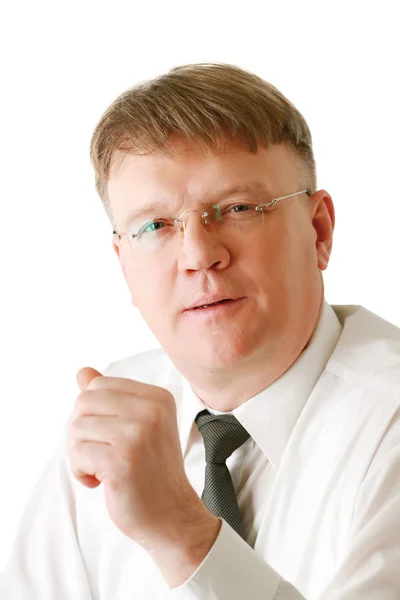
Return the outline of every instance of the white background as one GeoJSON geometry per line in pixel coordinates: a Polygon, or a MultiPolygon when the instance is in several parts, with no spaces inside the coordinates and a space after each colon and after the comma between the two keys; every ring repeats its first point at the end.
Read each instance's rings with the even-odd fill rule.
{"type": "Polygon", "coordinates": [[[89,138],[102,113],[122,90],[182,63],[213,61],[229,62],[251,70],[277,86],[302,111],[312,131],[318,170],[318,186],[333,195],[337,221],[332,259],[325,276],[326,298],[332,304],[360,304],[400,326],[399,235],[399,167],[400,45],[397,1],[240,2],[229,1],[174,2],[15,1],[0,8],[0,137],[1,141],[0,330],[1,375],[0,452],[0,571],[6,561],[17,524],[34,485],[57,442],[79,392],[75,379],[76,372],[86,364],[100,370],[110,362],[159,344],[130,303],[130,298],[111,246],[110,225],[94,190],[94,179],[88,156],[89,138]]]}

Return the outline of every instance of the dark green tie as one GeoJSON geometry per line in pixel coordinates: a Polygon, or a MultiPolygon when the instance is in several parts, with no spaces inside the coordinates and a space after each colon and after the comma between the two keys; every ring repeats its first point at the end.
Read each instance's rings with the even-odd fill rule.
{"type": "Polygon", "coordinates": [[[222,415],[215,415],[204,409],[197,416],[195,420],[204,441],[206,457],[205,486],[201,498],[209,510],[215,515],[222,518],[244,539],[243,528],[235,491],[229,470],[225,463],[228,457],[251,436],[232,414],[222,415]]]}

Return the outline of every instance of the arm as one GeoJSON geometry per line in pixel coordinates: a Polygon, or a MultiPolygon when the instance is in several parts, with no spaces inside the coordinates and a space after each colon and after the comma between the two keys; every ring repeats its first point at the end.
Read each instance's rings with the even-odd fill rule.
{"type": "MultiPolygon", "coordinates": [[[[400,596],[400,412],[392,422],[370,465],[358,493],[351,530],[349,531],[347,548],[331,580],[326,582],[326,587],[312,600],[383,600],[397,600],[400,596]]],[[[222,520],[222,526],[215,540],[210,537],[210,550],[183,584],[171,588],[167,597],[176,600],[244,600],[305,600],[301,593],[277,574],[226,522],[222,520]]]]}
{"type": "Polygon", "coordinates": [[[65,449],[66,428],[60,441],[35,486],[19,522],[9,558],[4,570],[0,575],[0,600],[59,600],[92,600],[91,594],[79,548],[74,523],[74,497],[67,472],[65,449]]]}
{"type": "MultiPolygon", "coordinates": [[[[217,538],[201,563],[185,583],[171,589],[166,597],[176,600],[241,600],[305,600],[303,596],[287,582],[282,579],[222,518],[221,525],[217,538]]],[[[199,556],[198,554],[182,553],[179,560],[169,563],[164,560],[160,559],[158,565],[166,580],[170,584],[186,573],[189,565],[194,565],[193,557],[199,556]]]]}

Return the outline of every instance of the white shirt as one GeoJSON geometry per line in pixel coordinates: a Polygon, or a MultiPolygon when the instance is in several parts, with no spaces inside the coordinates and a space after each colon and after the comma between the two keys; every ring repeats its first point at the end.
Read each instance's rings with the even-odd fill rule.
{"type": "MultiPolygon", "coordinates": [[[[400,329],[359,306],[329,306],[325,301],[318,325],[309,345],[292,366],[278,380],[232,412],[252,437],[227,460],[237,494],[247,543],[224,521],[210,552],[186,582],[170,590],[152,559],[141,547],[119,531],[108,516],[102,485],[90,490],[73,478],[67,453],[67,424],[59,443],[35,487],[21,519],[6,568],[0,577],[0,599],[7,600],[282,600],[398,600],[400,596],[400,329]]],[[[204,445],[193,418],[206,407],[160,348],[118,361],[103,371],[104,375],[126,377],[167,388],[174,396],[177,404],[178,424],[187,477],[200,497],[204,484],[205,462],[204,445]]]]}

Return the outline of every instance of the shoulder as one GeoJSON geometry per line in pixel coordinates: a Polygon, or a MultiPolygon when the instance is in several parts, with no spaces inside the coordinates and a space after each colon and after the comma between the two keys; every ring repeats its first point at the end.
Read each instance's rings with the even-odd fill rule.
{"type": "Polygon", "coordinates": [[[338,341],[305,407],[298,425],[297,432],[300,440],[307,440],[309,431],[313,432],[309,448],[310,454],[316,451],[322,456],[329,455],[331,460],[336,461],[335,456],[339,456],[342,448],[347,460],[352,456],[356,464],[364,471],[368,468],[369,463],[384,439],[388,440],[387,444],[398,442],[400,433],[400,328],[360,306],[336,306],[331,306],[343,327],[338,341]]]}
{"type": "Polygon", "coordinates": [[[351,385],[363,387],[392,397],[395,402],[400,406],[400,328],[361,306],[341,306],[333,305],[332,307],[342,325],[342,333],[325,369],[351,385]]]}

